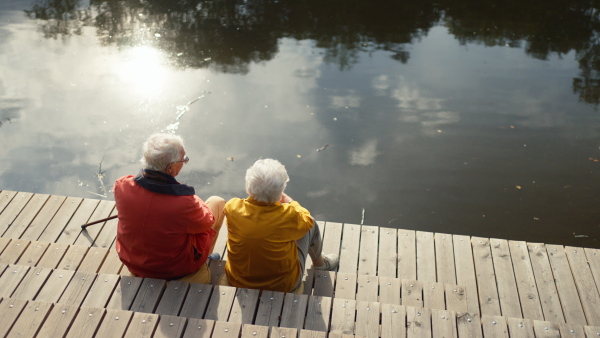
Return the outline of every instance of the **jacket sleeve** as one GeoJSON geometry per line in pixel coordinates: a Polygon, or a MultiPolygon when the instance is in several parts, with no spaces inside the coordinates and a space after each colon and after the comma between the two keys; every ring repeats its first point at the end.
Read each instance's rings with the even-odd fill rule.
{"type": "Polygon", "coordinates": [[[202,199],[194,195],[192,200],[190,200],[190,205],[186,209],[187,211],[185,216],[188,224],[187,227],[187,232],[191,234],[203,233],[209,230],[214,225],[215,220],[214,216],[212,212],[202,199]]]}

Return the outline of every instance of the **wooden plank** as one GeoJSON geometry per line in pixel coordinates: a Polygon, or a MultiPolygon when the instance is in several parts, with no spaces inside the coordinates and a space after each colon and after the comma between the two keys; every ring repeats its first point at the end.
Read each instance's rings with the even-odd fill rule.
{"type": "Polygon", "coordinates": [[[188,322],[183,338],[207,338],[211,337],[215,323],[213,320],[207,320],[196,318],[188,318],[188,322]]]}
{"type": "Polygon", "coordinates": [[[241,324],[237,323],[232,323],[217,321],[214,326],[214,332],[213,337],[234,338],[238,338],[240,334],[241,330],[241,324]]]}
{"type": "Polygon", "coordinates": [[[329,329],[329,320],[331,311],[332,301],[331,297],[313,296],[309,298],[307,311],[304,325],[304,329],[316,331],[322,331],[327,332],[329,329]]]}
{"type": "Polygon", "coordinates": [[[8,265],[8,266],[0,278],[0,297],[10,297],[21,281],[26,275],[30,268],[26,266],[16,265],[8,265]]]}
{"type": "Polygon", "coordinates": [[[30,241],[21,239],[13,239],[6,247],[0,256],[0,263],[9,264],[15,264],[20,258],[26,250],[30,244],[30,241]]]}
{"type": "Polygon", "coordinates": [[[559,323],[559,330],[561,334],[562,337],[585,337],[585,332],[582,325],[571,323],[559,323]]]}
{"type": "Polygon", "coordinates": [[[76,271],[73,277],[58,301],[60,303],[70,304],[80,306],[87,294],[96,277],[95,273],[86,272],[80,271],[76,271]]]}
{"type": "Polygon", "coordinates": [[[82,198],[74,197],[68,197],[61,206],[60,208],[51,220],[47,226],[37,239],[40,241],[49,242],[55,242],[59,237],[75,213],[78,208],[81,204],[83,200],[82,198]]]}
{"type": "Polygon", "coordinates": [[[189,289],[180,313],[180,317],[181,316],[192,318],[203,318],[211,295],[213,286],[212,285],[191,283],[189,286],[189,289]]]}
{"type": "Polygon", "coordinates": [[[282,311],[281,321],[280,326],[282,327],[302,329],[303,328],[304,320],[307,309],[308,299],[308,295],[287,293],[284,297],[284,303],[282,311]]]}
{"type": "Polygon", "coordinates": [[[246,325],[242,325],[242,327],[241,338],[268,338],[269,336],[269,328],[268,326],[264,326],[245,324],[246,325]]]}
{"type": "Polygon", "coordinates": [[[357,279],[358,283],[356,299],[358,301],[377,302],[378,300],[379,279],[377,276],[367,275],[358,275],[357,279]]]}
{"type": "MultiPolygon", "coordinates": [[[[481,308],[481,314],[492,315],[501,315],[500,305],[496,280],[496,276],[493,264],[489,240],[488,238],[472,237],[471,241],[473,249],[473,255],[478,287],[479,301],[481,308]]],[[[467,293],[469,296],[469,292],[467,289],[467,293]]]]}
{"type": "Polygon", "coordinates": [[[136,312],[153,313],[155,310],[165,287],[166,281],[161,279],[145,278],[142,283],[135,298],[130,310],[136,312]]]}
{"type": "Polygon", "coordinates": [[[596,337],[600,337],[600,326],[585,326],[584,329],[587,337],[589,338],[596,337]]]}
{"type": "Polygon", "coordinates": [[[334,271],[328,271],[314,270],[314,284],[313,295],[320,296],[333,297],[336,275],[334,271]]]}
{"type": "Polygon", "coordinates": [[[158,325],[154,334],[152,337],[155,338],[178,338],[182,337],[184,331],[186,326],[187,318],[167,315],[160,316],[158,325]]]}
{"type": "Polygon", "coordinates": [[[340,256],[341,258],[339,264],[338,272],[352,273],[356,274],[358,266],[358,257],[360,241],[361,231],[360,225],[350,224],[344,224],[343,231],[340,256]]]}
{"type": "Polygon", "coordinates": [[[407,337],[417,337],[430,338],[432,337],[431,333],[432,329],[431,324],[431,310],[426,308],[406,307],[407,319],[406,318],[407,332],[407,337]]]}
{"type": "Polygon", "coordinates": [[[379,228],[375,226],[369,226],[363,225],[361,228],[361,232],[359,248],[358,274],[376,276],[378,267],[377,265],[378,259],[379,230],[379,228]]]}
{"type": "Polygon", "coordinates": [[[391,304],[381,303],[381,338],[406,338],[406,307],[395,304],[391,304]]]}
{"type": "Polygon", "coordinates": [[[349,334],[354,335],[356,300],[350,300],[335,298],[333,300],[331,321],[330,328],[330,333],[349,334]]]}
{"type": "Polygon", "coordinates": [[[423,306],[427,308],[434,309],[446,309],[445,292],[444,288],[444,284],[439,283],[435,282],[423,282],[423,306]]]}
{"type": "Polygon", "coordinates": [[[398,256],[397,254],[398,261],[397,266],[398,275],[397,277],[403,280],[417,280],[417,269],[416,246],[416,232],[411,230],[406,230],[398,229],[398,256]]]}
{"type": "Polygon", "coordinates": [[[468,310],[467,296],[464,288],[460,286],[456,285],[444,284],[445,291],[446,309],[456,312],[467,312],[468,310]]]}
{"type": "Polygon", "coordinates": [[[75,271],[63,270],[53,270],[51,274],[42,288],[35,299],[41,301],[52,303],[57,303],[75,273],[75,271]]]}
{"type": "Polygon", "coordinates": [[[95,307],[102,308],[106,307],[116,287],[119,282],[120,277],[119,275],[105,274],[99,274],[91,288],[88,294],[83,301],[82,306],[87,307],[95,307]]]}
{"type": "Polygon", "coordinates": [[[417,267],[417,280],[424,281],[437,281],[435,264],[432,263],[436,261],[435,255],[434,234],[430,232],[416,231],[417,267]]]}
{"type": "Polygon", "coordinates": [[[298,329],[293,328],[277,327],[273,327],[271,333],[271,337],[275,337],[279,338],[279,337],[283,338],[288,337],[297,337],[298,333],[298,329]]]}
{"type": "Polygon", "coordinates": [[[309,330],[303,329],[305,330],[300,330],[299,337],[300,338],[326,338],[327,336],[326,332],[324,332],[309,330]]]}
{"type": "Polygon", "coordinates": [[[402,297],[402,301],[404,306],[423,307],[423,287],[421,281],[412,280],[414,281],[408,280],[402,280],[402,292],[401,290],[402,297]]]}
{"type": "MultiPolygon", "coordinates": [[[[323,237],[323,248],[322,252],[326,254],[331,253],[340,254],[342,231],[344,227],[341,223],[326,222],[321,230],[323,237]]],[[[306,265],[309,266],[309,264],[306,265]]]]}
{"type": "Polygon", "coordinates": [[[472,249],[470,238],[466,236],[453,235],[453,240],[456,268],[457,284],[464,286],[466,291],[468,307],[468,312],[475,313],[480,313],[478,291],[472,249]]]}
{"type": "Polygon", "coordinates": [[[10,202],[5,208],[3,212],[0,215],[0,235],[3,235],[15,220],[33,196],[33,193],[19,192],[10,202]]]}
{"type": "Polygon", "coordinates": [[[36,216],[24,230],[22,234],[21,238],[31,240],[37,240],[49,224],[52,219],[57,213],[59,209],[66,200],[66,196],[49,196],[46,202],[36,216]]]}
{"type": "Polygon", "coordinates": [[[592,273],[588,264],[586,254],[583,248],[570,247],[566,247],[565,250],[572,271],[577,272],[573,274],[575,283],[588,325],[596,326],[600,326],[600,295],[592,273]]]}
{"type": "Polygon", "coordinates": [[[113,309],[107,309],[106,315],[103,320],[98,329],[97,337],[123,337],[126,331],[130,321],[134,313],[130,311],[121,310],[113,309]]]}
{"type": "Polygon", "coordinates": [[[233,304],[236,292],[236,288],[228,286],[216,285],[213,289],[212,295],[207,308],[206,313],[204,318],[213,320],[218,321],[227,321],[233,304]]]}
{"type": "Polygon", "coordinates": [[[103,318],[106,310],[102,308],[90,308],[82,307],[79,312],[76,316],[66,336],[68,338],[78,338],[93,337],[103,318]]]}
{"type": "Polygon", "coordinates": [[[88,247],[71,245],[67,250],[65,254],[59,264],[58,268],[66,270],[78,270],[79,266],[83,260],[89,248],[88,247]]]}
{"type": "Polygon", "coordinates": [[[446,284],[456,284],[456,271],[454,253],[452,235],[441,233],[434,233],[435,249],[436,267],[437,281],[446,284]]]}
{"type": "Polygon", "coordinates": [[[177,316],[179,313],[183,304],[189,288],[190,283],[179,281],[170,281],[167,285],[164,293],[156,309],[155,313],[162,315],[177,316]]]}
{"type": "Polygon", "coordinates": [[[401,305],[401,279],[389,277],[385,277],[379,276],[379,302],[382,303],[401,305]]]}
{"type": "Polygon", "coordinates": [[[1,194],[0,195],[0,213],[2,213],[12,200],[17,194],[17,192],[15,191],[3,190],[1,194]]]}
{"type": "Polygon", "coordinates": [[[483,337],[482,330],[481,322],[479,314],[465,313],[457,313],[457,329],[459,337],[466,337],[481,338],[483,337]]]}
{"type": "Polygon", "coordinates": [[[140,312],[136,312],[133,316],[130,324],[126,332],[124,337],[129,338],[140,338],[151,337],[157,325],[159,317],[157,314],[145,313],[140,312]]]}
{"type": "Polygon", "coordinates": [[[100,267],[103,263],[108,253],[108,249],[102,248],[95,248],[93,247],[88,250],[81,263],[78,270],[98,273],[100,267]]]}
{"type": "Polygon", "coordinates": [[[23,254],[18,260],[16,264],[32,266],[36,266],[43,256],[51,243],[40,242],[36,241],[32,241],[23,254]]]}
{"type": "Polygon", "coordinates": [[[398,256],[397,243],[398,233],[397,229],[391,228],[380,228],[379,235],[378,269],[377,276],[384,277],[397,277],[397,264],[398,256]]]}
{"type": "Polygon", "coordinates": [[[582,305],[577,290],[573,276],[565,252],[564,247],[559,245],[546,245],[546,248],[552,269],[554,279],[559,295],[566,321],[566,322],[575,324],[586,325],[587,323],[582,305]]]}
{"type": "Polygon", "coordinates": [[[221,258],[225,259],[227,250],[226,247],[227,240],[228,236],[228,228],[226,222],[226,218],[221,228],[220,229],[214,248],[213,252],[215,252],[219,253],[221,258]]]}
{"type": "MultiPolygon", "coordinates": [[[[115,240],[117,232],[118,223],[118,219],[113,219],[104,223],[104,225],[101,229],[94,242],[93,246],[101,248],[107,249],[111,248],[115,240]]],[[[117,215],[117,210],[115,207],[111,212],[110,216],[117,215]]]]}
{"type": "Polygon", "coordinates": [[[507,323],[505,317],[500,316],[496,316],[482,315],[481,317],[481,321],[483,333],[484,336],[487,337],[509,338],[508,332],[508,328],[507,323]]]}
{"type": "MultiPolygon", "coordinates": [[[[40,210],[48,199],[50,195],[42,194],[36,194],[29,199],[27,203],[22,209],[18,216],[13,220],[8,228],[4,232],[0,231],[3,237],[12,238],[20,238],[25,230],[40,211],[40,210]]],[[[2,226],[1,222],[0,226],[2,226]]]]}
{"type": "Polygon", "coordinates": [[[357,292],[357,275],[349,273],[343,273],[339,272],[336,277],[335,298],[351,299],[355,299],[357,292]]]}
{"type": "Polygon", "coordinates": [[[20,314],[27,304],[27,300],[15,299],[4,299],[0,305],[0,313],[2,314],[0,317],[0,336],[5,337],[12,327],[18,318],[20,314]]]}
{"type": "Polygon", "coordinates": [[[513,263],[511,257],[509,245],[507,240],[495,239],[491,239],[490,242],[496,279],[498,293],[502,315],[508,317],[523,318],[519,296],[517,289],[517,284],[514,276],[513,263]]]}
{"type": "Polygon", "coordinates": [[[542,321],[534,320],[533,324],[535,336],[541,338],[549,338],[560,337],[560,331],[558,323],[546,321],[542,321]]]}
{"type": "Polygon", "coordinates": [[[23,279],[19,285],[15,290],[11,297],[30,300],[34,299],[48,278],[52,270],[47,268],[35,267],[30,269],[27,275],[23,279]]]}
{"type": "Polygon", "coordinates": [[[380,303],[376,302],[357,301],[357,306],[356,325],[355,334],[358,336],[377,338],[379,337],[379,333],[380,303]]]}
{"type": "Polygon", "coordinates": [[[43,302],[30,302],[25,307],[7,337],[34,337],[36,333],[40,328],[46,317],[52,308],[52,304],[43,302]]]}
{"type": "Polygon", "coordinates": [[[2,253],[11,241],[11,239],[7,238],[0,237],[0,254],[2,253]]]}
{"type": "Polygon", "coordinates": [[[254,317],[258,304],[259,297],[260,291],[255,289],[238,288],[235,295],[228,321],[230,322],[244,324],[250,324],[254,323],[254,317]]]}
{"type": "MultiPolygon", "coordinates": [[[[313,293],[314,283],[314,275],[316,270],[311,268],[304,271],[306,271],[303,277],[304,289],[303,294],[310,295],[313,293]]],[[[307,264],[308,266],[308,261],[307,264]]]]}
{"type": "Polygon", "coordinates": [[[278,326],[281,313],[283,306],[284,297],[284,293],[280,292],[264,290],[261,295],[260,298],[257,312],[255,322],[256,325],[267,326],[278,326]]]}
{"type": "Polygon", "coordinates": [[[53,269],[57,268],[67,251],[69,246],[66,244],[51,243],[45,253],[40,260],[37,265],[38,266],[45,267],[53,269]]]}
{"type": "Polygon", "coordinates": [[[116,250],[112,249],[110,249],[107,255],[98,272],[101,273],[119,274],[123,266],[123,264],[120,260],[116,250]]]}
{"type": "MultiPolygon", "coordinates": [[[[73,244],[78,245],[93,246],[99,234],[102,230],[107,222],[103,222],[86,228],[80,232],[79,236],[76,239],[73,244]]],[[[115,201],[101,201],[90,218],[90,221],[92,221],[105,218],[111,215],[113,211],[115,205],[115,201]]]]}
{"type": "Polygon", "coordinates": [[[535,320],[543,320],[543,314],[534,274],[526,242],[520,241],[509,241],[509,245],[518,291],[518,293],[524,318],[535,320]]]}
{"type": "Polygon", "coordinates": [[[62,304],[55,304],[50,313],[44,322],[41,329],[38,333],[37,337],[64,337],[79,310],[77,306],[62,304]]]}
{"type": "Polygon", "coordinates": [[[533,327],[533,320],[528,319],[514,318],[506,318],[508,322],[509,333],[510,337],[519,338],[535,338],[535,335],[533,327]]]}
{"type": "Polygon", "coordinates": [[[210,274],[211,278],[210,283],[214,285],[218,285],[220,277],[226,272],[224,270],[225,262],[221,260],[211,260],[209,264],[210,274]]]}
{"type": "MultiPolygon", "coordinates": [[[[600,249],[586,248],[585,247],[585,251],[588,263],[596,284],[600,291],[600,249]]],[[[0,252],[1,250],[1,243],[0,245],[0,252]]]]}
{"type": "Polygon", "coordinates": [[[551,266],[545,246],[541,243],[527,243],[529,255],[534,273],[541,304],[545,320],[553,322],[564,322],[565,320],[560,301],[558,292],[555,284],[551,266]]]}
{"type": "Polygon", "coordinates": [[[432,316],[432,337],[437,337],[458,338],[456,319],[455,312],[446,310],[433,309],[431,310],[432,316]]]}
{"type": "Polygon", "coordinates": [[[73,244],[79,235],[82,230],[81,225],[86,223],[91,220],[90,218],[95,209],[99,206],[100,200],[94,199],[84,199],[79,206],[67,224],[60,233],[59,237],[55,239],[55,243],[64,243],[69,245],[73,244]]]}

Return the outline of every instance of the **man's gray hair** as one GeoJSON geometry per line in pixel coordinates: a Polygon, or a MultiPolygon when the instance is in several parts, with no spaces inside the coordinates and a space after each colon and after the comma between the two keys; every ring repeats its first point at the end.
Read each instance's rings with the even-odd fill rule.
{"type": "Polygon", "coordinates": [[[181,160],[182,153],[184,149],[183,139],[179,135],[161,133],[157,133],[150,136],[145,142],[142,149],[143,155],[140,161],[145,169],[160,171],[164,171],[169,164],[181,160]]]}
{"type": "Polygon", "coordinates": [[[246,192],[251,196],[258,201],[269,203],[274,203],[281,200],[282,194],[286,187],[289,177],[285,168],[279,161],[272,159],[261,159],[257,161],[247,170],[245,178],[246,182],[246,192]]]}

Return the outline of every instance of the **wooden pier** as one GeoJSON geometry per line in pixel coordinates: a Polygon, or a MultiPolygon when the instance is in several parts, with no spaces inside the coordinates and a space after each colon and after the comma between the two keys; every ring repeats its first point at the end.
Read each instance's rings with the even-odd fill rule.
{"type": "MultiPolygon", "coordinates": [[[[223,261],[212,261],[210,265],[213,283],[209,285],[133,277],[120,262],[114,249],[117,221],[112,220],[81,230],[81,224],[115,214],[114,202],[110,201],[8,191],[1,191],[0,196],[0,337],[329,337],[600,337],[600,249],[595,249],[369,226],[328,222],[321,223],[325,253],[336,252],[341,255],[338,272],[307,271],[303,294],[297,294],[234,288],[215,283],[223,272],[223,261]]],[[[226,230],[224,225],[216,248],[226,260],[226,230]]]]}

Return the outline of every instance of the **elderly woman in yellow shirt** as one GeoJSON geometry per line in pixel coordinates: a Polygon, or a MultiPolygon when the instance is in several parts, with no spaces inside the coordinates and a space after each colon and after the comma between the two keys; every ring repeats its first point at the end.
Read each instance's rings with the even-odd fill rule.
{"type": "Polygon", "coordinates": [[[230,285],[238,287],[288,292],[293,292],[301,285],[307,254],[311,257],[314,268],[321,270],[333,270],[337,268],[339,259],[337,254],[322,255],[322,245],[319,227],[308,211],[297,202],[284,193],[289,177],[284,166],[279,161],[272,159],[262,159],[257,161],[246,172],[246,191],[250,196],[245,199],[234,198],[226,203],[225,208],[228,230],[226,276],[230,285]]]}

